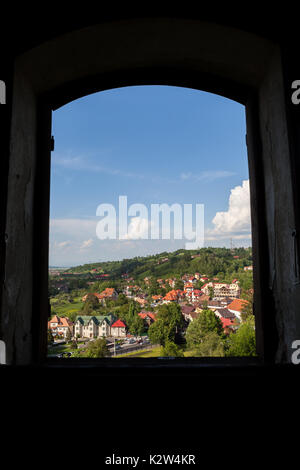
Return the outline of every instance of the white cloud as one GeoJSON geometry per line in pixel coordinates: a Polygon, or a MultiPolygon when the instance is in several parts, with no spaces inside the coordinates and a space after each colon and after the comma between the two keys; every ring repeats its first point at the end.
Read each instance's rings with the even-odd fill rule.
{"type": "Polygon", "coordinates": [[[50,237],[56,237],[70,238],[73,240],[83,240],[92,238],[96,233],[96,226],[99,218],[89,219],[66,218],[64,219],[50,219],[50,237]]]}
{"type": "Polygon", "coordinates": [[[111,175],[117,175],[125,177],[143,179],[146,177],[144,175],[126,171],[115,168],[113,166],[109,167],[106,167],[90,160],[86,157],[78,156],[63,156],[56,154],[52,158],[53,165],[58,167],[62,167],[66,169],[78,171],[86,171],[95,173],[101,173],[111,175]]]}
{"type": "Polygon", "coordinates": [[[61,241],[63,242],[56,243],[56,247],[61,248],[65,248],[71,246],[71,242],[69,241],[61,241]]]}
{"type": "Polygon", "coordinates": [[[222,170],[206,170],[208,171],[203,171],[198,174],[191,173],[191,172],[185,173],[181,173],[181,175],[180,176],[182,180],[187,180],[191,179],[197,181],[205,181],[209,182],[213,181],[217,179],[229,177],[235,175],[235,173],[230,171],[222,170]]]}
{"type": "Polygon", "coordinates": [[[224,232],[222,233],[231,232],[240,232],[242,231],[249,232],[251,228],[250,209],[250,201],[249,180],[244,180],[241,186],[237,186],[231,190],[229,201],[229,206],[228,211],[222,212],[217,212],[212,221],[215,226],[215,230],[217,233],[224,232]]]}
{"type": "Polygon", "coordinates": [[[192,177],[192,173],[188,172],[189,173],[181,173],[180,177],[182,178],[180,179],[186,180],[191,178],[192,177]]]}
{"type": "Polygon", "coordinates": [[[142,238],[143,239],[148,237],[149,222],[148,219],[140,217],[133,217],[130,222],[128,226],[128,231],[126,237],[125,235],[125,239],[134,240],[142,238]]]}
{"type": "Polygon", "coordinates": [[[81,250],[88,248],[89,248],[94,244],[94,240],[93,239],[90,239],[83,241],[82,245],[80,247],[81,250]]]}
{"type": "Polygon", "coordinates": [[[206,230],[205,236],[205,240],[209,241],[232,238],[234,240],[247,240],[251,239],[251,224],[250,199],[249,180],[244,180],[241,186],[237,186],[231,189],[227,211],[217,212],[212,221],[214,228],[206,230]]]}

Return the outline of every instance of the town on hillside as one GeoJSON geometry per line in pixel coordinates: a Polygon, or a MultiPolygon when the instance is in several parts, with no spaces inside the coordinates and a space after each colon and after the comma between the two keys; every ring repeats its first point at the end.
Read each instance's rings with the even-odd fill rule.
{"type": "Polygon", "coordinates": [[[115,262],[97,263],[69,269],[49,269],[49,291],[51,307],[51,316],[48,322],[48,355],[58,357],[140,357],[173,356],[183,357],[198,356],[255,355],[255,325],[252,309],[253,288],[252,277],[252,250],[243,248],[231,249],[210,248],[192,252],[185,250],[115,262]]]}

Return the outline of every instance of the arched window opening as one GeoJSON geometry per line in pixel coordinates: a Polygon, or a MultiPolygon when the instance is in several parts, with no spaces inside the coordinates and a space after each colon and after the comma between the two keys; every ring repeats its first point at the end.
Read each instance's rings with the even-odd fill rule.
{"type": "Polygon", "coordinates": [[[204,91],[174,86],[151,86],[147,85],[111,89],[80,98],[53,112],[52,132],[55,140],[51,166],[49,263],[49,286],[48,357],[93,358],[191,358],[256,356],[255,323],[252,307],[253,295],[250,195],[246,139],[245,107],[237,102],[204,91]]]}

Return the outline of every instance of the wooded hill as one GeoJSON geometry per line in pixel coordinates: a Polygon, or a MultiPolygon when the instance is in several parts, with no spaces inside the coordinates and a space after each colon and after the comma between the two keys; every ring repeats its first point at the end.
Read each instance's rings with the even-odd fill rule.
{"type": "Polygon", "coordinates": [[[220,282],[229,282],[234,278],[240,279],[246,289],[252,287],[252,272],[244,272],[244,266],[252,265],[252,248],[237,248],[233,249],[221,248],[203,248],[198,250],[186,250],[182,249],[171,253],[165,252],[155,255],[143,257],[137,257],[120,261],[102,262],[82,265],[71,268],[65,271],[66,274],[79,273],[88,277],[92,277],[104,274],[108,274],[106,281],[116,281],[121,279],[125,275],[134,278],[135,282],[142,282],[145,277],[160,278],[178,278],[185,274],[193,274],[197,272],[210,278],[217,277],[220,282]]]}

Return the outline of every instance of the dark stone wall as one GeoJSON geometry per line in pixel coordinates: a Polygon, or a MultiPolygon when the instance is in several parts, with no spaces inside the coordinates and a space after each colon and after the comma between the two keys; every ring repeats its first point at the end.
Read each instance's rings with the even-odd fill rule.
{"type": "Polygon", "coordinates": [[[235,20],[227,13],[213,11],[199,15],[174,11],[141,16],[137,14],[104,12],[100,18],[92,18],[91,12],[80,15],[56,16],[50,10],[47,24],[31,19],[20,24],[18,20],[8,23],[12,28],[5,37],[8,44],[0,72],[7,83],[8,101],[2,113],[2,129],[0,146],[3,157],[0,241],[1,257],[1,335],[7,344],[8,364],[28,364],[42,360],[42,341],[39,336],[46,321],[47,309],[45,301],[36,299],[44,292],[40,279],[46,279],[47,193],[39,181],[44,177],[47,184],[47,165],[41,166],[38,159],[43,155],[47,161],[51,146],[41,145],[38,136],[41,131],[45,143],[49,132],[50,109],[83,95],[98,90],[126,84],[147,83],[175,83],[216,92],[244,103],[247,109],[247,135],[251,184],[253,237],[255,254],[256,310],[258,330],[258,346],[261,357],[270,362],[290,362],[291,342],[300,337],[299,318],[298,253],[295,254],[295,231],[299,230],[299,193],[297,189],[299,177],[299,114],[290,106],[289,89],[291,79],[300,79],[295,64],[294,26],[290,24],[289,33],[283,36],[281,27],[285,21],[284,11],[271,22],[260,14],[251,22],[253,11],[235,20]],[[46,131],[44,131],[38,116],[41,103],[50,107],[45,113],[46,131]],[[40,206],[35,203],[40,196],[46,202],[40,206]],[[40,243],[38,233],[44,241],[40,243]]]}

